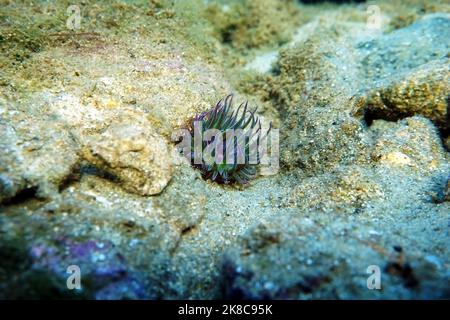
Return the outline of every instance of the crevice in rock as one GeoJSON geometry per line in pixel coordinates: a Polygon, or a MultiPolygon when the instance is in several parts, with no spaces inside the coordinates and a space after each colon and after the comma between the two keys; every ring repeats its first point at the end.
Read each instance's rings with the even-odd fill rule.
{"type": "Polygon", "coordinates": [[[60,193],[66,189],[70,187],[81,180],[81,175],[77,168],[76,170],[72,171],[71,173],[62,180],[58,187],[58,190],[60,193]]]}
{"type": "Polygon", "coordinates": [[[183,237],[188,236],[188,235],[193,233],[196,229],[196,226],[194,225],[190,226],[189,226],[185,228],[181,231],[181,237],[183,237]]]}
{"type": "Polygon", "coordinates": [[[84,163],[73,168],[71,172],[62,180],[58,187],[58,191],[61,192],[72,186],[80,181],[83,175],[93,175],[110,181],[116,183],[120,183],[119,178],[112,174],[93,165],[88,163],[84,163]]]}
{"type": "Polygon", "coordinates": [[[36,186],[32,186],[34,187],[29,187],[22,190],[17,193],[16,195],[9,199],[5,200],[2,204],[2,205],[7,206],[15,205],[23,203],[32,199],[40,198],[37,195],[38,187],[36,186]]]}
{"type": "MultiPolygon", "coordinates": [[[[416,115],[421,115],[413,112],[409,113],[395,113],[387,111],[385,113],[381,110],[372,110],[370,107],[366,106],[363,118],[368,127],[372,125],[375,120],[382,120],[394,122],[416,115]]],[[[444,127],[439,125],[434,121],[430,119],[433,122],[437,129],[440,137],[445,149],[450,152],[450,148],[446,145],[445,141],[450,135],[450,94],[447,99],[446,124],[444,127]]],[[[383,103],[389,111],[395,109],[391,103],[385,99],[382,99],[383,103]]],[[[422,115],[420,116],[427,117],[422,115]]]]}
{"type": "Polygon", "coordinates": [[[374,120],[383,120],[388,121],[395,122],[404,118],[414,116],[414,112],[409,113],[405,112],[399,113],[401,112],[397,112],[391,111],[396,109],[394,105],[387,99],[382,96],[380,98],[382,102],[386,108],[386,111],[380,110],[373,110],[370,104],[365,107],[364,120],[368,126],[371,126],[374,120]]]}
{"type": "Polygon", "coordinates": [[[84,174],[97,176],[111,181],[115,183],[119,183],[120,179],[116,176],[106,171],[91,164],[84,164],[79,168],[79,172],[82,176],[84,174]]]}
{"type": "Polygon", "coordinates": [[[191,225],[184,228],[180,231],[180,235],[177,240],[174,246],[170,252],[170,256],[174,256],[178,250],[181,243],[186,236],[188,236],[197,230],[197,225],[191,225]]]}
{"type": "Polygon", "coordinates": [[[227,26],[224,30],[221,31],[221,42],[227,45],[232,45],[233,37],[233,35],[237,28],[237,26],[232,24],[232,25],[227,26]]]}
{"type": "Polygon", "coordinates": [[[174,256],[178,250],[181,243],[185,238],[191,235],[197,231],[198,231],[198,228],[203,221],[204,220],[205,214],[203,213],[199,218],[197,222],[194,224],[186,226],[180,230],[180,235],[173,248],[170,252],[170,256],[174,256]]]}

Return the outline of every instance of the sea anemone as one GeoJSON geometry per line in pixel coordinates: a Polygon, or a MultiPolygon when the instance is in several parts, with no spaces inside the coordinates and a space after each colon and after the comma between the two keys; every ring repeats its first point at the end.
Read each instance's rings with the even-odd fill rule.
{"type": "Polygon", "coordinates": [[[202,171],[203,177],[219,183],[236,183],[244,185],[256,177],[257,169],[261,159],[261,141],[265,139],[271,130],[271,125],[263,136],[259,118],[255,115],[257,108],[252,111],[248,108],[248,101],[241,104],[236,110],[232,111],[233,95],[229,94],[226,98],[219,101],[214,108],[198,115],[191,121],[189,130],[194,139],[190,155],[192,165],[202,171]],[[195,140],[200,142],[195,147],[195,140]],[[210,157],[208,161],[207,157],[208,153],[210,157]]]}

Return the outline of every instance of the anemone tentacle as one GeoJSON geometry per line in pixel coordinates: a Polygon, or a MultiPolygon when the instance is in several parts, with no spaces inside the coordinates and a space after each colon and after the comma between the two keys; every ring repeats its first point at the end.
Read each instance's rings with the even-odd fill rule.
{"type": "MultiPolygon", "coordinates": [[[[202,141],[202,150],[214,143],[222,142],[222,151],[224,156],[221,163],[206,164],[203,160],[201,164],[193,164],[193,166],[201,170],[204,178],[221,183],[232,183],[247,184],[250,180],[255,178],[257,171],[256,167],[260,164],[260,156],[258,150],[256,152],[256,163],[250,163],[250,151],[256,141],[256,146],[259,146],[260,141],[266,138],[272,127],[272,123],[267,131],[263,135],[260,119],[256,116],[257,108],[250,110],[247,101],[240,104],[236,110],[232,110],[233,95],[231,94],[222,99],[210,110],[196,115],[192,121],[201,121],[201,136],[203,137],[204,132],[210,129],[217,129],[222,135],[222,139],[217,141],[214,137],[209,141],[202,141]],[[240,135],[233,134],[231,141],[227,141],[226,137],[229,130],[242,130],[240,135]],[[232,163],[227,163],[229,155],[233,157],[232,163]],[[244,163],[238,163],[237,159],[245,159],[244,163]]],[[[193,150],[190,154],[192,162],[196,154],[193,150]]],[[[190,128],[192,134],[195,127],[193,122],[190,128]]]]}

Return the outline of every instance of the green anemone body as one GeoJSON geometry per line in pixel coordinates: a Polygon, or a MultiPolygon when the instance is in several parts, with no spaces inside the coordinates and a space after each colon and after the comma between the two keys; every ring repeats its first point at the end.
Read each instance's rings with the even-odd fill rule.
{"type": "MultiPolygon", "coordinates": [[[[260,162],[257,147],[261,139],[261,123],[259,119],[255,114],[256,110],[250,111],[248,108],[248,102],[242,103],[236,110],[232,111],[232,104],[233,96],[229,95],[224,99],[220,100],[214,108],[195,117],[191,126],[191,132],[198,130],[198,136],[204,137],[206,132],[211,129],[215,129],[215,135],[209,139],[202,139],[202,163],[193,165],[202,171],[203,177],[221,183],[233,183],[246,184],[256,177],[257,167],[260,162]],[[211,151],[210,156],[214,157],[214,161],[205,161],[205,156],[204,152],[209,149],[211,151]],[[222,151],[222,157],[216,158],[215,147],[222,151]],[[228,136],[228,134],[234,134],[234,136],[228,136]],[[227,136],[232,138],[227,140],[227,136]],[[194,124],[197,120],[197,126],[194,124]],[[232,157],[232,161],[228,160],[232,157]]],[[[191,154],[192,160],[196,156],[194,152],[191,154]]],[[[266,134],[270,132],[270,127],[266,134]]]]}

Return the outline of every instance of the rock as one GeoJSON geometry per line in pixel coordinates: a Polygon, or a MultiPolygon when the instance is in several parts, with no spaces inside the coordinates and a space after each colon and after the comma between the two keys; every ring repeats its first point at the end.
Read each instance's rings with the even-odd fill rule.
{"type": "MultiPolygon", "coordinates": [[[[118,174],[128,182],[124,183],[128,189],[143,195],[158,194],[171,178],[165,154],[172,133],[175,129],[185,126],[187,121],[197,114],[211,107],[216,101],[218,91],[223,96],[232,90],[215,66],[196,56],[186,55],[184,44],[177,44],[176,48],[162,42],[156,46],[145,41],[139,42],[133,41],[128,45],[111,44],[106,48],[102,46],[90,55],[84,54],[91,49],[89,45],[76,48],[55,47],[31,58],[31,68],[45,64],[54,71],[54,76],[44,77],[39,81],[43,86],[42,90],[36,90],[26,79],[21,83],[31,87],[19,101],[2,98],[0,124],[4,137],[0,142],[3,152],[0,156],[0,202],[7,201],[22,191],[35,189],[37,196],[45,198],[57,195],[58,188],[73,175],[78,175],[80,149],[86,140],[92,140],[95,134],[98,138],[111,125],[120,125],[130,119],[146,120],[145,126],[151,127],[155,135],[146,139],[155,144],[154,154],[164,155],[149,161],[153,164],[138,166],[137,172],[131,167],[142,160],[131,159],[132,151],[123,151],[116,165],[127,165],[126,173],[118,174]],[[139,178],[139,186],[133,186],[132,177],[139,178]],[[72,80],[64,86],[60,85],[67,76],[72,80]],[[161,170],[157,169],[157,164],[163,164],[161,170]],[[75,71],[68,74],[67,67],[75,71]],[[152,178],[152,183],[143,181],[152,178]],[[62,69],[59,61],[64,61],[62,69]]],[[[87,41],[93,45],[100,45],[97,38],[87,41]]],[[[141,147],[129,142],[130,150],[141,147]]],[[[121,170],[115,167],[115,172],[121,170]]]]}
{"type": "Polygon", "coordinates": [[[360,66],[361,78],[367,80],[366,85],[371,86],[373,81],[376,84],[389,83],[398,76],[401,77],[422,66],[434,61],[440,61],[445,62],[450,46],[450,16],[447,14],[430,14],[420,19],[414,23],[406,27],[367,41],[359,41],[356,46],[361,56],[360,66]]]}
{"type": "Polygon", "coordinates": [[[450,87],[450,66],[447,54],[450,49],[450,18],[445,15],[431,15],[406,28],[366,41],[357,31],[348,31],[349,26],[336,26],[338,31],[332,32],[332,27],[318,23],[318,31],[302,41],[300,45],[294,45],[283,50],[280,54],[279,64],[280,76],[271,79],[272,84],[271,89],[279,104],[284,105],[286,109],[280,111],[285,123],[290,130],[285,130],[282,139],[282,160],[287,167],[297,166],[306,171],[321,170],[351,161],[362,160],[368,142],[362,131],[361,122],[362,118],[370,124],[375,119],[384,119],[393,121],[414,115],[422,115],[430,119],[444,132],[448,129],[448,94],[450,87]],[[321,40],[325,34],[334,41],[325,43],[321,40]],[[366,96],[355,97],[355,93],[367,91],[366,96]]]}
{"type": "Polygon", "coordinates": [[[389,83],[386,87],[374,89],[369,95],[367,99],[367,104],[366,117],[370,119],[384,119],[393,121],[414,115],[422,115],[433,121],[441,130],[449,130],[448,113],[448,92],[450,92],[450,61],[447,59],[432,62],[417,68],[412,72],[407,74],[402,78],[398,76],[389,83]]]}
{"type": "MultiPolygon", "coordinates": [[[[443,298],[450,294],[440,280],[448,281],[448,273],[442,270],[425,271],[430,264],[422,255],[432,243],[421,238],[421,250],[393,267],[386,244],[395,241],[389,221],[393,219],[395,232],[410,234],[423,230],[420,222],[413,224],[411,219],[424,219],[434,225],[427,232],[441,232],[447,223],[448,215],[440,216],[448,207],[435,205],[434,196],[448,180],[449,159],[439,134],[447,129],[448,59],[448,17],[435,15],[387,35],[379,34],[367,41],[356,26],[317,23],[317,28],[298,44],[284,48],[279,54],[278,74],[267,75],[263,88],[279,110],[282,126],[281,148],[283,164],[293,175],[288,194],[280,204],[286,215],[256,222],[239,239],[239,243],[228,250],[222,267],[225,274],[225,294],[227,298],[262,299],[359,298],[394,297],[443,298]],[[362,285],[356,285],[353,275],[366,272],[369,265],[377,265],[383,273],[383,292],[369,291],[361,277],[362,285]],[[392,101],[380,107],[396,116],[375,114],[374,92],[389,92],[392,101]],[[311,218],[313,223],[302,225],[301,220],[311,218]],[[374,229],[377,233],[377,241],[373,240],[374,229]]],[[[445,246],[445,239],[438,246],[445,246]]]]}
{"type": "Polygon", "coordinates": [[[363,124],[356,118],[352,114],[357,105],[357,100],[352,98],[358,81],[353,57],[355,53],[352,47],[348,45],[348,39],[340,38],[326,29],[319,29],[334,40],[326,43],[322,41],[323,35],[314,34],[311,38],[299,45],[286,49],[280,53],[279,67],[281,73],[270,90],[274,91],[280,105],[284,106],[285,110],[280,110],[284,125],[288,130],[281,131],[281,159],[284,165],[289,168],[295,167],[302,168],[304,172],[323,172],[341,164],[347,163],[357,160],[367,147],[363,132],[363,124]],[[323,52],[330,52],[326,56],[323,52]]]}
{"type": "Polygon", "coordinates": [[[436,299],[448,297],[450,292],[441,279],[449,280],[448,276],[437,268],[434,261],[440,259],[434,256],[432,260],[411,253],[393,257],[389,250],[386,251],[370,240],[361,239],[371,230],[360,224],[352,232],[343,226],[348,224],[343,217],[327,220],[327,224],[321,224],[322,214],[315,211],[312,225],[304,226],[297,217],[288,215],[281,217],[276,221],[262,221],[271,234],[281,233],[277,241],[269,241],[265,247],[248,247],[247,243],[259,240],[258,231],[255,235],[253,230],[261,228],[257,222],[241,239],[239,246],[229,249],[221,269],[224,274],[224,293],[226,298],[235,299],[349,299],[356,297],[363,299],[384,297],[389,299],[400,295],[404,298],[431,298],[436,299]],[[365,283],[371,273],[366,270],[370,265],[377,266],[381,272],[381,283],[383,290],[369,290],[365,283]],[[329,232],[335,235],[333,240],[329,239],[329,232]],[[357,232],[360,236],[351,236],[353,232],[357,232]]]}
{"type": "Polygon", "coordinates": [[[2,136],[0,147],[3,150],[0,155],[0,202],[9,200],[24,190],[35,190],[36,196],[44,198],[50,197],[56,194],[59,186],[72,171],[77,164],[79,159],[77,153],[78,147],[73,138],[61,123],[56,123],[39,113],[39,111],[31,112],[25,111],[21,106],[9,105],[0,120],[0,129],[2,136]]]}
{"type": "MultiPolygon", "coordinates": [[[[115,250],[113,243],[106,241],[98,241],[90,240],[83,242],[74,242],[74,240],[64,237],[60,237],[53,243],[34,243],[30,249],[30,255],[34,268],[39,269],[51,270],[57,275],[64,279],[66,277],[68,266],[75,266],[79,268],[81,277],[80,282],[81,288],[80,292],[90,298],[101,299],[142,299],[149,298],[143,289],[140,285],[143,280],[132,270],[129,267],[125,258],[115,250]]],[[[63,279],[61,282],[66,283],[63,279]]]]}
{"type": "Polygon", "coordinates": [[[450,15],[434,14],[426,16],[409,26],[368,42],[359,42],[358,47],[362,56],[360,70],[365,78],[366,85],[369,89],[366,104],[366,119],[384,119],[393,121],[417,114],[423,115],[431,120],[443,131],[448,130],[448,93],[450,89],[450,64],[448,54],[450,47],[450,15]]]}
{"type": "Polygon", "coordinates": [[[286,32],[288,28],[297,23],[297,19],[288,19],[294,17],[302,19],[297,7],[291,1],[282,2],[271,0],[255,0],[251,1],[246,0],[242,1],[232,1],[228,4],[223,5],[214,2],[208,3],[208,17],[217,33],[216,37],[220,39],[222,42],[239,50],[244,50],[250,48],[258,48],[265,47],[271,44],[279,44],[285,42],[289,39],[290,34],[286,32]]]}
{"type": "Polygon", "coordinates": [[[171,154],[165,141],[161,137],[154,133],[148,132],[151,130],[132,124],[123,124],[110,127],[102,135],[91,137],[82,151],[84,158],[96,166],[118,178],[122,186],[129,191],[145,196],[158,194],[164,189],[170,180],[172,175],[172,163],[171,154]]]}
{"type": "Polygon", "coordinates": [[[376,120],[371,127],[372,132],[376,135],[374,146],[370,155],[373,160],[387,166],[405,167],[409,170],[433,171],[445,164],[446,164],[445,153],[440,140],[438,133],[429,120],[421,117],[412,117],[401,120],[397,123],[388,122],[383,120],[376,120]]]}
{"type": "Polygon", "coordinates": [[[275,62],[278,57],[278,52],[269,51],[258,56],[252,61],[245,66],[246,71],[247,70],[252,70],[261,73],[265,73],[269,72],[272,68],[273,63],[275,62]]]}

